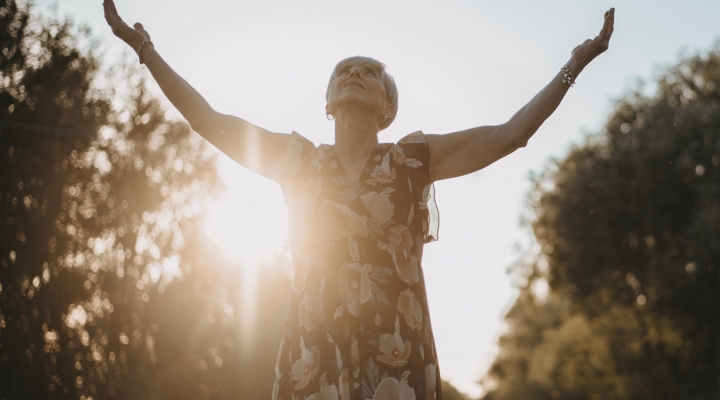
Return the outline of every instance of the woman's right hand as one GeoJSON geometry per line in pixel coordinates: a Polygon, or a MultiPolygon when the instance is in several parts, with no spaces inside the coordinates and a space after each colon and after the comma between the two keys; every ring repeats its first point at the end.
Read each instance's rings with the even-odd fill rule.
{"type": "Polygon", "coordinates": [[[113,33],[115,35],[121,39],[135,50],[137,50],[144,40],[150,40],[150,36],[149,34],[140,23],[135,23],[133,28],[127,25],[118,14],[113,0],[105,0],[103,2],[105,18],[113,33]]]}

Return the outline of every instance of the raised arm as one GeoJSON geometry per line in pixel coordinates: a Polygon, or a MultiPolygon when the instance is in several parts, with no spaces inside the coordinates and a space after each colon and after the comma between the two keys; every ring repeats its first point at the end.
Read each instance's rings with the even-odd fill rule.
{"type": "Polygon", "coordinates": [[[103,6],[106,20],[112,29],[113,33],[137,51],[141,48],[140,56],[163,92],[188,122],[192,128],[224,153],[245,167],[270,179],[277,180],[285,145],[290,135],[271,132],[256,126],[240,118],[216,112],[203,97],[167,64],[151,44],[142,46],[145,40],[150,41],[150,35],[139,22],[132,29],[119,16],[113,0],[104,0],[103,6]]]}
{"type": "MultiPolygon", "coordinates": [[[[564,74],[559,72],[532,100],[523,107],[506,123],[495,126],[483,126],[443,135],[427,135],[430,152],[430,177],[434,181],[456,177],[477,171],[520,148],[525,146],[530,138],[556,109],[570,86],[563,82],[564,74]]],[[[587,64],[608,48],[614,24],[614,7],[604,14],[604,23],[599,35],[592,39],[587,40],[573,50],[567,65],[573,77],[577,77],[587,64]]]]}

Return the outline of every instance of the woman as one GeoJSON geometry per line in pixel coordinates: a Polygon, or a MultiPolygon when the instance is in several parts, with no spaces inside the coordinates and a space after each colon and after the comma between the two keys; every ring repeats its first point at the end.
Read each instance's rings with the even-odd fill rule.
{"type": "Polygon", "coordinates": [[[398,94],[393,80],[378,61],[364,57],[352,57],[340,62],[333,71],[326,94],[326,114],[335,123],[335,144],[317,146],[297,133],[283,134],[266,131],[234,116],[219,114],[165,62],[154,48],[147,31],[137,22],[132,29],[120,19],[112,0],[104,0],[105,18],[115,34],[137,51],[164,93],[197,132],[240,164],[280,184],[289,210],[291,251],[296,268],[292,287],[293,291],[277,361],[273,398],[286,400],[303,399],[441,399],[440,377],[421,266],[423,244],[437,239],[438,216],[433,197],[433,182],[472,173],[526,145],[528,140],[557,107],[578,74],[592,60],[607,49],[613,28],[614,8],[605,13],[601,34],[573,49],[570,59],[544,89],[503,125],[478,127],[444,135],[409,134],[396,144],[378,142],[378,133],[393,122],[398,108],[398,94]]]}

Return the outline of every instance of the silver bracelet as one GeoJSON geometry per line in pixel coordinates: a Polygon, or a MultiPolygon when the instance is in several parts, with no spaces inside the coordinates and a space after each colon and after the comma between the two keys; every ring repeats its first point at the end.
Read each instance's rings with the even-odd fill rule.
{"type": "Polygon", "coordinates": [[[141,55],[141,52],[144,47],[150,45],[152,45],[154,49],[154,43],[153,45],[152,41],[145,39],[147,40],[144,40],[137,50],[137,53],[139,57],[139,60],[140,64],[144,64],[145,63],[141,55]]]}
{"type": "Polygon", "coordinates": [[[561,71],[563,75],[562,83],[567,84],[571,87],[573,87],[575,83],[575,79],[572,74],[567,65],[568,64],[564,64],[561,68],[561,71]]]}

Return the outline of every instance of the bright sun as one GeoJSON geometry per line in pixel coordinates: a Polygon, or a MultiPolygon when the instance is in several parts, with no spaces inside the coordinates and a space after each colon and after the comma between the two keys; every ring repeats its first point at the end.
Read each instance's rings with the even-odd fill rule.
{"type": "Polygon", "coordinates": [[[222,248],[229,259],[236,259],[244,265],[257,268],[266,258],[276,256],[284,246],[287,235],[287,212],[279,186],[275,183],[246,169],[225,156],[220,156],[218,168],[221,181],[226,185],[226,189],[209,211],[206,222],[206,234],[222,248]]]}
{"type": "Polygon", "coordinates": [[[222,154],[219,159],[218,170],[221,181],[225,184],[226,188],[217,201],[208,211],[205,226],[207,236],[222,248],[230,265],[237,265],[242,268],[243,308],[241,315],[244,341],[243,346],[251,346],[257,312],[256,296],[258,287],[258,271],[263,265],[273,262],[283,249],[287,235],[287,213],[280,188],[276,183],[247,170],[222,154]]]}

